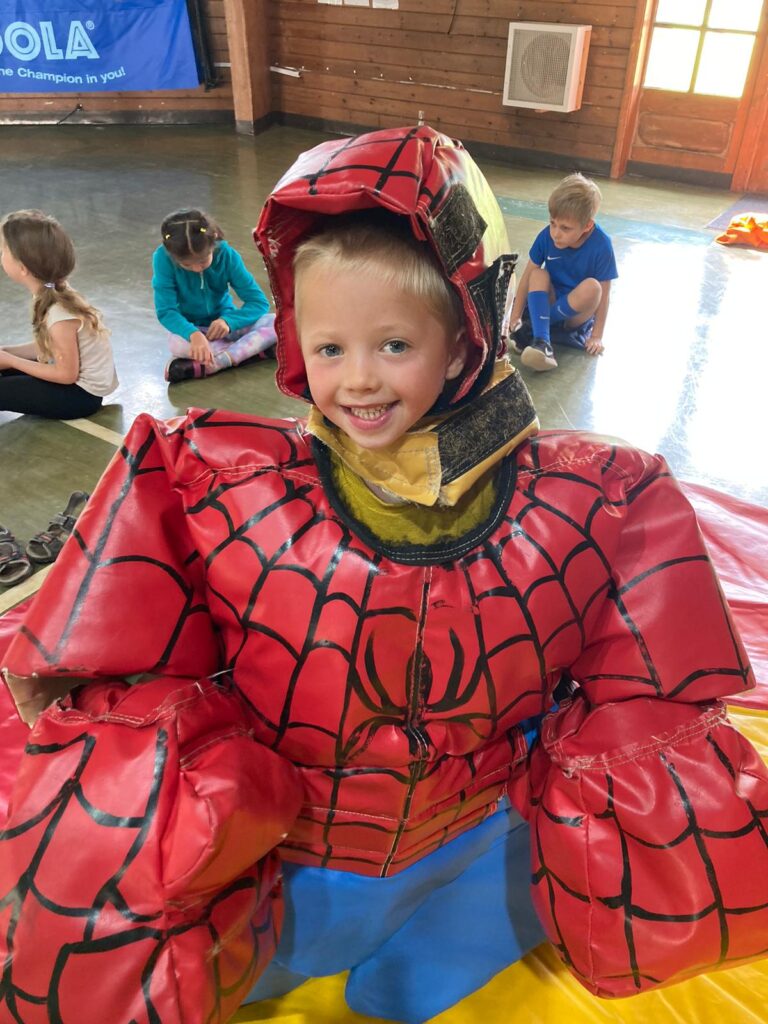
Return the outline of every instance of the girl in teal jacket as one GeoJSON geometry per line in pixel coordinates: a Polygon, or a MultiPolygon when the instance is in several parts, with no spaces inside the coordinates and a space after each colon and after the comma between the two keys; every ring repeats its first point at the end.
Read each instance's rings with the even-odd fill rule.
{"type": "Polygon", "coordinates": [[[208,215],[198,209],[179,210],[166,217],[161,226],[162,243],[153,254],[153,287],[156,312],[159,320],[169,333],[169,346],[172,356],[166,367],[165,378],[171,382],[209,375],[238,364],[255,356],[272,352],[275,340],[274,315],[269,312],[269,302],[238,253],[224,239],[221,229],[208,215]],[[230,290],[234,291],[243,305],[235,306],[230,290]]]}

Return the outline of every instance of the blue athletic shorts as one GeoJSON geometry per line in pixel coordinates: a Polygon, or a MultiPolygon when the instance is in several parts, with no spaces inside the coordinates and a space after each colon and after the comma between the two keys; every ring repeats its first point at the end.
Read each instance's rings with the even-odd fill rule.
{"type": "Polygon", "coordinates": [[[530,899],[529,827],[505,800],[493,816],[395,876],[380,879],[327,869],[284,864],[286,916],[276,956],[245,1002],[275,997],[288,991],[310,977],[332,975],[349,969],[345,1000],[355,1012],[413,1024],[420,1024],[463,999],[545,939],[530,899]]]}

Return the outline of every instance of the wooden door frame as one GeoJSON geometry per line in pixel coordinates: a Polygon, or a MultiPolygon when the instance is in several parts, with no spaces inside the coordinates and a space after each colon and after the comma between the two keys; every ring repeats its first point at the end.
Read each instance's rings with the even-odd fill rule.
{"type": "Polygon", "coordinates": [[[762,46],[762,52],[757,69],[752,79],[748,112],[733,171],[731,188],[735,191],[749,190],[750,186],[749,182],[760,147],[768,127],[768,2],[764,6],[761,30],[756,41],[756,46],[762,46]]]}
{"type": "MultiPolygon", "coordinates": [[[[756,34],[755,49],[761,56],[751,62],[751,67],[739,105],[739,113],[733,127],[732,150],[727,161],[732,167],[731,191],[747,189],[749,180],[764,132],[768,129],[768,2],[764,2],[760,25],[756,34]]],[[[636,133],[651,35],[658,6],[658,0],[638,0],[628,63],[610,172],[610,178],[621,178],[625,174],[636,133]]]]}
{"type": "Polygon", "coordinates": [[[639,0],[636,10],[624,88],[622,98],[610,172],[610,178],[622,178],[625,173],[636,131],[644,77],[647,63],[650,39],[659,0],[639,0]]]}

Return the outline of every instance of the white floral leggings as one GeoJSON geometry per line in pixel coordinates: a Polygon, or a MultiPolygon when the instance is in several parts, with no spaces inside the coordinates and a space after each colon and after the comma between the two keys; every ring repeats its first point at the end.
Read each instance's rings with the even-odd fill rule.
{"type": "MultiPolygon", "coordinates": [[[[275,344],[276,338],[274,327],[275,313],[266,313],[252,324],[231,332],[222,339],[211,341],[210,345],[214,358],[213,366],[205,366],[201,375],[210,375],[237,365],[264,352],[275,344]]],[[[181,336],[170,333],[168,337],[168,344],[171,354],[175,357],[189,359],[190,346],[188,341],[181,336]]],[[[200,327],[201,332],[206,334],[206,327],[200,327]]]]}

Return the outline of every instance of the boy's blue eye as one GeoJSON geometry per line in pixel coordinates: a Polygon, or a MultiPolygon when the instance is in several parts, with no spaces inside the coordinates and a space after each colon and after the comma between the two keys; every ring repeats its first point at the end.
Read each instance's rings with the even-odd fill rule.
{"type": "Polygon", "coordinates": [[[408,349],[408,343],[401,339],[391,339],[385,343],[385,349],[394,354],[400,354],[408,349]]]}
{"type": "Polygon", "coordinates": [[[339,346],[334,344],[326,344],[319,348],[318,352],[321,355],[329,358],[337,356],[342,352],[339,346]]]}

